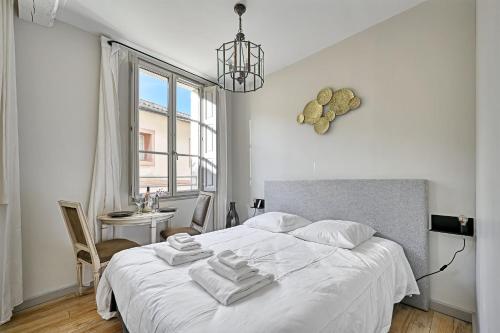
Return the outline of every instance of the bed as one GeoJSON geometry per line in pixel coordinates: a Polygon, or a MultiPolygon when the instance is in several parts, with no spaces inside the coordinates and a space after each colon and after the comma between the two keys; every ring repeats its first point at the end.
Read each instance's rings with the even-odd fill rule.
{"type": "Polygon", "coordinates": [[[312,220],[331,218],[353,220],[365,223],[375,228],[380,233],[352,250],[347,250],[302,240],[285,233],[278,233],[242,226],[197,236],[198,241],[217,252],[229,248],[250,259],[260,270],[275,274],[276,282],[229,306],[221,305],[189,278],[188,271],[192,264],[171,267],[155,255],[154,247],[167,245],[160,243],[123,251],[115,255],[103,273],[96,299],[99,314],[107,320],[119,313],[126,328],[130,333],[143,332],[388,332],[391,322],[393,304],[402,301],[424,309],[428,308],[428,285],[424,283],[416,284],[414,276],[424,272],[428,261],[427,236],[427,182],[422,180],[332,180],[328,181],[285,181],[265,182],[266,210],[294,213],[312,220]]]}

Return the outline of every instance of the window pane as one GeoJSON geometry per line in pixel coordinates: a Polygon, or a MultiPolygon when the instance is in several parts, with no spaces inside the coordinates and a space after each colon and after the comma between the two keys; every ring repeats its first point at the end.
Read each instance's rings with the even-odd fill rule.
{"type": "Polygon", "coordinates": [[[183,83],[181,82],[177,82],[176,89],[176,110],[178,117],[181,117],[198,121],[200,120],[200,102],[199,89],[183,83]]]}
{"type": "Polygon", "coordinates": [[[209,88],[204,90],[204,97],[203,101],[204,105],[202,109],[202,134],[201,149],[203,184],[202,189],[208,191],[215,191],[217,186],[217,137],[217,125],[216,127],[217,120],[216,89],[211,89],[209,88]]]}
{"type": "Polygon", "coordinates": [[[152,107],[158,107],[160,110],[168,108],[168,95],[169,85],[168,78],[166,78],[157,74],[141,68],[139,70],[139,100],[151,104],[152,107]]]}
{"type": "Polygon", "coordinates": [[[216,142],[217,137],[216,134],[215,129],[202,125],[202,155],[203,157],[212,158],[216,158],[216,152],[217,140],[216,142]]]}
{"type": "Polygon", "coordinates": [[[199,159],[198,157],[184,156],[178,156],[177,161],[176,169],[177,175],[176,180],[177,188],[177,192],[190,191],[198,191],[198,181],[199,159]]]}
{"type": "Polygon", "coordinates": [[[204,183],[204,190],[209,191],[215,191],[216,189],[216,171],[217,173],[216,166],[216,160],[212,159],[206,159],[204,158],[202,162],[202,168],[204,183]]]}
{"type": "Polygon", "coordinates": [[[210,127],[215,130],[216,128],[216,123],[217,119],[216,114],[216,91],[217,90],[214,89],[210,90],[205,90],[204,98],[205,107],[203,108],[204,110],[202,118],[202,123],[210,127]]]}
{"type": "Polygon", "coordinates": [[[149,156],[149,161],[145,164],[140,160],[139,167],[139,193],[145,193],[148,186],[150,187],[150,192],[155,192],[160,189],[168,192],[168,156],[161,154],[153,154],[151,153],[147,154],[143,154],[149,156]]]}
{"type": "Polygon", "coordinates": [[[177,153],[181,154],[190,155],[199,155],[199,133],[200,131],[198,123],[189,120],[183,119],[178,117],[176,127],[176,149],[177,153]]]}
{"type": "Polygon", "coordinates": [[[168,152],[168,117],[164,114],[147,111],[140,109],[139,112],[138,140],[139,150],[158,152],[168,152]]]}
{"type": "MultiPolygon", "coordinates": [[[[159,75],[141,68],[139,71],[139,85],[138,140],[139,150],[162,152],[168,152],[168,116],[167,109],[168,103],[169,85],[168,78],[159,75]]],[[[144,153],[139,153],[139,161],[147,161],[152,157],[144,153]]]]}

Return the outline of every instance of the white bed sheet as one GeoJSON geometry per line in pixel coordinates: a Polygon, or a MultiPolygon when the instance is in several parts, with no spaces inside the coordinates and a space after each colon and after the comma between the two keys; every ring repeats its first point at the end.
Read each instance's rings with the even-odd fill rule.
{"type": "Polygon", "coordinates": [[[400,245],[385,239],[374,237],[352,250],[346,250],[301,240],[287,234],[273,233],[243,226],[196,236],[197,241],[217,252],[230,248],[238,254],[249,258],[260,270],[275,274],[276,282],[242,300],[228,306],[221,305],[188,277],[188,268],[205,260],[174,267],[170,266],[155,255],[153,248],[167,244],[159,243],[123,251],[114,256],[103,273],[96,297],[98,312],[105,320],[117,315],[109,311],[112,291],[123,320],[130,333],[147,332],[314,332],[388,332],[391,323],[393,304],[402,300],[404,296],[420,293],[409,264],[400,245]]]}

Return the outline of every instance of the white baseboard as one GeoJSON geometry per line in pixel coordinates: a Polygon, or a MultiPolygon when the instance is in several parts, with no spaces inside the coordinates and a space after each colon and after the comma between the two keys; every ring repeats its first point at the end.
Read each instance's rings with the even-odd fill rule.
{"type": "Polygon", "coordinates": [[[478,322],[477,313],[473,313],[472,318],[472,332],[474,333],[478,333],[479,331],[478,322]]]}
{"type": "Polygon", "coordinates": [[[447,315],[467,322],[472,323],[474,314],[465,310],[457,308],[457,307],[451,305],[436,301],[431,300],[430,308],[433,310],[447,315]]]}
{"type": "MultiPolygon", "coordinates": [[[[68,287],[67,287],[47,293],[24,301],[19,305],[15,307],[13,311],[14,313],[22,311],[27,309],[62,297],[71,294],[76,294],[78,290],[77,285],[73,285],[68,287]]],[[[92,284],[89,286],[91,287],[94,285],[92,284]]],[[[88,288],[85,285],[84,288],[88,288]]]]}

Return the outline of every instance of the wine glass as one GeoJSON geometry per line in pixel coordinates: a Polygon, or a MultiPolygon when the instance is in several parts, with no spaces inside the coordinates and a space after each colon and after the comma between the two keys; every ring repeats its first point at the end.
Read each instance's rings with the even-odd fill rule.
{"type": "Polygon", "coordinates": [[[142,214],[144,205],[144,198],[142,196],[138,196],[140,197],[134,198],[134,203],[136,204],[137,208],[137,214],[142,214]]]}

